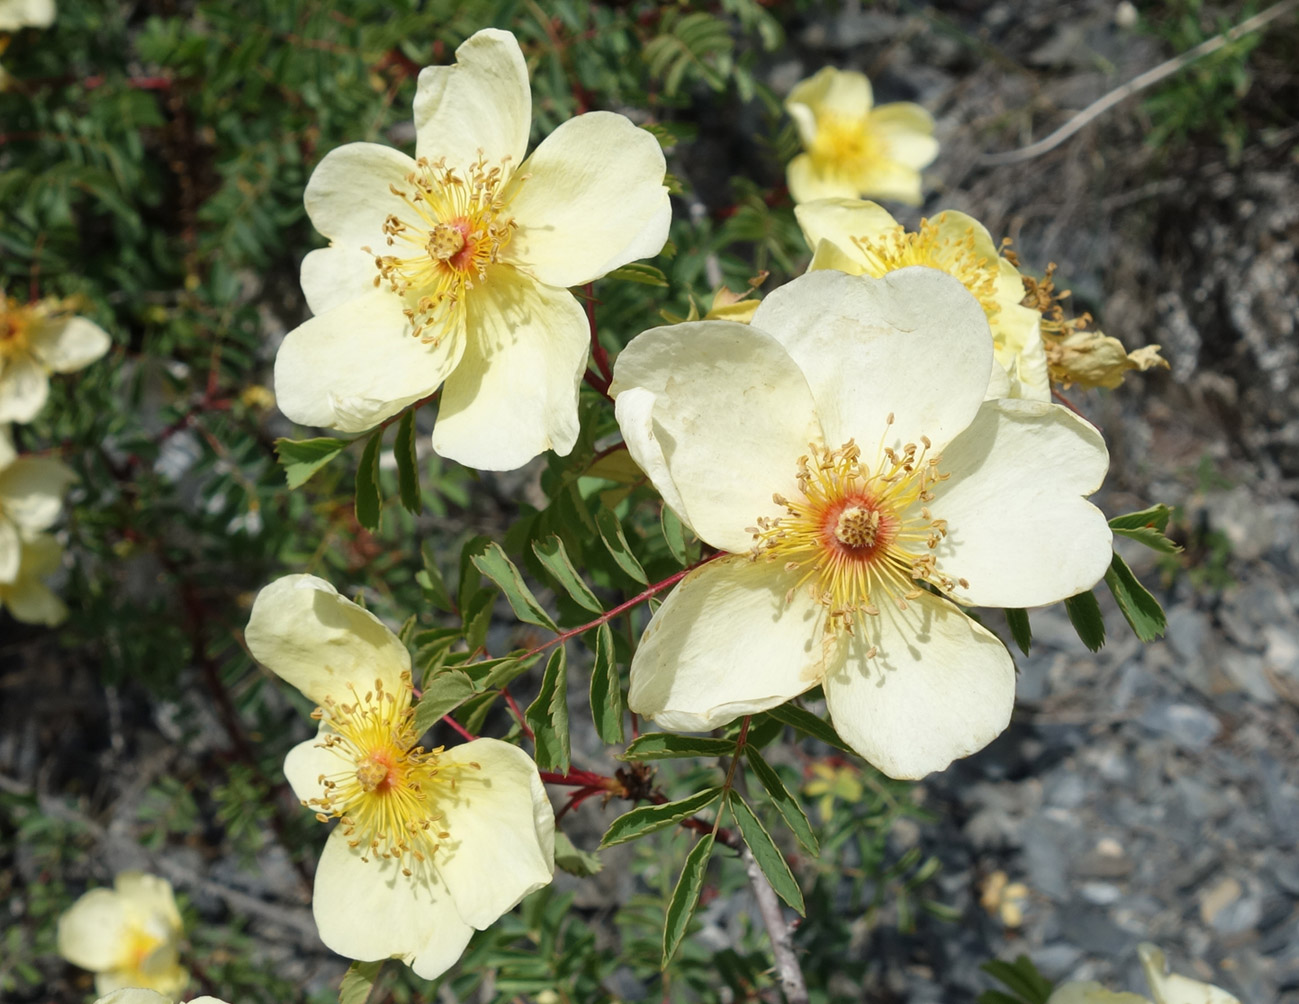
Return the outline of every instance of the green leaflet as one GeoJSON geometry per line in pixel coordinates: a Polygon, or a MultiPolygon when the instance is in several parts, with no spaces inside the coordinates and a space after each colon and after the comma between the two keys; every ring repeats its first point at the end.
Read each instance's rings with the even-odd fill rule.
{"type": "Polygon", "coordinates": [[[601,840],[600,849],[618,844],[673,825],[697,813],[719,799],[724,791],[718,786],[673,802],[638,807],[615,819],[601,840]]]}
{"type": "Polygon", "coordinates": [[[698,902],[708,861],[714,841],[713,833],[709,833],[702,836],[689,853],[667,908],[663,942],[662,967],[666,968],[682,941],[698,902]]]}
{"type": "Polygon", "coordinates": [[[567,772],[570,762],[570,742],[566,687],[567,687],[566,657],[564,645],[560,645],[547,662],[538,696],[526,710],[525,719],[534,732],[537,765],[540,769],[567,772]]]}
{"type": "Polygon", "coordinates": [[[279,438],[275,440],[276,455],[285,472],[288,489],[295,489],[301,486],[351,443],[351,441],[328,437],[301,440],[279,438]]]}

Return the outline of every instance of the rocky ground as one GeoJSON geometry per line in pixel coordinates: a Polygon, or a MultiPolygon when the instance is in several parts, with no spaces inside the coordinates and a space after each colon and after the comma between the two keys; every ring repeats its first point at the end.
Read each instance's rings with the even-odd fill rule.
{"type": "MultiPolygon", "coordinates": [[[[1012,238],[1027,266],[1057,261],[1081,305],[1130,347],[1159,342],[1172,371],[1134,377],[1116,394],[1078,394],[1073,399],[1105,432],[1115,463],[1100,504],[1113,513],[1159,501],[1181,507],[1175,530],[1187,548],[1186,567],[1161,566],[1139,549],[1128,557],[1169,611],[1167,638],[1143,647],[1108,604],[1109,643],[1093,655],[1077,640],[1062,610],[1033,613],[1034,649],[1022,659],[1017,711],[1012,728],[987,750],[922,783],[922,797],[939,821],[896,828],[895,847],[917,845],[941,858],[939,897],[962,913],[959,924],[928,921],[906,938],[881,921],[853,949],[879,962],[863,1000],[961,1004],[989,985],[978,964],[1024,952],[1051,978],[1096,978],[1116,989],[1143,990],[1135,949],[1143,939],[1161,944],[1179,971],[1223,985],[1251,1004],[1299,1000],[1299,458],[1299,264],[1299,178],[1293,154],[1299,128],[1251,134],[1236,162],[1209,136],[1161,151],[1143,142],[1152,124],[1137,99],[1120,106],[1050,153],[1010,168],[990,169],[979,156],[1041,137],[1100,95],[1166,58],[1159,40],[1122,26],[1121,5],[1090,1],[956,4],[944,14],[897,2],[801,15],[767,77],[783,88],[828,62],[868,71],[880,100],[915,99],[935,111],[945,151],[928,176],[936,192],[924,209],[960,208],[1012,238]],[[999,874],[1024,886],[1018,918],[984,895],[999,874]]],[[[244,917],[277,972],[304,985],[336,980],[343,966],[316,941],[302,882],[272,844],[254,862],[210,858],[198,847],[140,848],[133,828],[145,790],[161,775],[190,770],[209,750],[172,745],[167,707],[144,710],[91,683],[93,676],[47,642],[33,641],[19,668],[1,671],[0,780],[10,797],[51,791],[51,779],[132,773],[92,818],[48,797],[42,808],[75,827],[101,868],[145,867],[170,877],[207,917],[244,917]],[[94,760],[72,771],[45,759],[68,746],[68,729],[94,760]],[[140,729],[128,762],[121,735],[140,729]]],[[[1272,45],[1239,114],[1298,105],[1294,75],[1280,74],[1272,45]]],[[[15,873],[30,882],[47,859],[20,848],[15,873]]],[[[708,911],[705,937],[726,942],[724,912],[708,911]]],[[[612,815],[589,802],[580,815],[593,834],[612,815]]],[[[1292,15],[1275,29],[1293,46],[1299,33],[1292,15]]],[[[218,748],[223,736],[215,721],[201,731],[218,748]]],[[[608,882],[608,891],[629,896],[629,879],[608,882]]]]}

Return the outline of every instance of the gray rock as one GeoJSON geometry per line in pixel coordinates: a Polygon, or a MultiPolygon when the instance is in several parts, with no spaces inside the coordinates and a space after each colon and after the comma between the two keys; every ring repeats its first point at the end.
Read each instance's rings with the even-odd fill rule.
{"type": "Polygon", "coordinates": [[[1140,724],[1153,733],[1168,737],[1181,748],[1195,753],[1206,749],[1221,731],[1221,726],[1216,716],[1200,707],[1184,703],[1158,702],[1147,707],[1138,718],[1140,724]]]}
{"type": "Polygon", "coordinates": [[[1068,880],[1069,845],[1074,843],[1079,835],[1076,827],[1044,815],[1039,815],[1027,821],[1021,829],[1024,856],[1029,886],[1055,900],[1062,902],[1070,897],[1070,884],[1068,880]]]}
{"type": "Polygon", "coordinates": [[[1276,842],[1282,846],[1293,846],[1299,837],[1299,788],[1284,779],[1279,763],[1265,751],[1258,757],[1264,797],[1276,842]]]}
{"type": "Polygon", "coordinates": [[[1046,805],[1057,808],[1069,809],[1079,807],[1087,800],[1089,793],[1089,786],[1082,775],[1070,769],[1070,772],[1057,771],[1050,776],[1044,786],[1044,801],[1046,805]]]}
{"type": "Polygon", "coordinates": [[[1118,955],[1130,947],[1132,937],[1110,919],[1107,911],[1100,907],[1082,903],[1074,903],[1061,912],[1060,923],[1061,931],[1064,936],[1085,951],[1102,957],[1118,955]]]}
{"type": "Polygon", "coordinates": [[[1049,979],[1057,982],[1063,980],[1072,973],[1083,955],[1083,951],[1070,943],[1053,943],[1031,953],[1030,957],[1041,973],[1049,979]]]}
{"type": "Polygon", "coordinates": [[[1114,904],[1122,898],[1123,892],[1120,887],[1111,883],[1095,882],[1089,882],[1081,885],[1078,890],[1079,894],[1083,900],[1090,904],[1104,906],[1114,904]]]}
{"type": "Polygon", "coordinates": [[[1269,864],[1268,871],[1273,878],[1276,885],[1283,889],[1293,897],[1299,897],[1299,859],[1292,855],[1277,855],[1269,864]]]}
{"type": "Polygon", "coordinates": [[[1245,694],[1254,701],[1261,704],[1275,704],[1277,695],[1267,675],[1264,657],[1251,653],[1233,649],[1223,654],[1221,665],[1227,677],[1245,694]]]}
{"type": "Polygon", "coordinates": [[[1213,525],[1224,533],[1230,542],[1234,558],[1244,561],[1256,561],[1270,550],[1276,537],[1277,528],[1272,513],[1265,507],[1259,504],[1249,486],[1243,485],[1224,493],[1212,493],[1206,499],[1206,507],[1213,525]]]}

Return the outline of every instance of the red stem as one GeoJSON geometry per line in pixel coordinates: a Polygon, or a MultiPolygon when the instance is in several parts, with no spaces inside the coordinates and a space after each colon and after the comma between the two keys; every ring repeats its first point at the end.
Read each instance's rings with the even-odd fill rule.
{"type": "Polygon", "coordinates": [[[467,741],[473,741],[478,738],[463,727],[449,714],[445,714],[441,720],[449,726],[467,741]]]}
{"type": "Polygon", "coordinates": [[[1052,385],[1051,390],[1052,396],[1062,404],[1081,417],[1085,418],[1081,410],[1060,391],[1052,385]]]}
{"type": "Polygon", "coordinates": [[[653,596],[676,583],[701,566],[726,555],[730,552],[719,551],[649,587],[637,595],[587,623],[560,633],[550,640],[526,652],[520,658],[525,659],[542,652],[600,625],[647,600],[653,596]]]}
{"type": "Polygon", "coordinates": [[[596,303],[593,290],[593,283],[587,283],[584,288],[586,293],[585,304],[590,330],[592,354],[597,367],[607,386],[613,381],[612,369],[607,352],[599,340],[594,308],[596,303]]]}
{"type": "Polygon", "coordinates": [[[612,403],[613,399],[609,392],[609,384],[604,379],[588,368],[584,375],[585,382],[612,403]]]}
{"type": "Polygon", "coordinates": [[[524,735],[531,741],[535,743],[535,736],[533,731],[527,723],[523,713],[506,687],[502,687],[501,692],[509,708],[515,717],[524,735]]]}

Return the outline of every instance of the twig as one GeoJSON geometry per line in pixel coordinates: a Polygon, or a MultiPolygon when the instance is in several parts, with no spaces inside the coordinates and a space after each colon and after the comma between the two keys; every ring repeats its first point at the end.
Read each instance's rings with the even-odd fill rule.
{"type": "Polygon", "coordinates": [[[747,846],[743,846],[740,852],[765,927],[772,945],[778,980],[788,1004],[808,1004],[809,997],[799,963],[792,946],[792,926],[785,921],[780,904],[773,889],[747,846]]]}
{"type": "Polygon", "coordinates": [[[640,593],[589,622],[579,626],[562,632],[552,639],[527,651],[521,658],[527,659],[609,621],[625,611],[629,610],[678,582],[703,565],[718,558],[726,556],[729,552],[719,551],[706,557],[685,569],[649,586],[640,593]]]}
{"type": "Polygon", "coordinates": [[[1115,89],[1094,102],[1044,139],[1020,149],[981,156],[978,163],[985,166],[1003,166],[1033,159],[1054,149],[1089,123],[1115,105],[1177,72],[1195,60],[1212,53],[1245,35],[1261,29],[1271,22],[1299,7],[1299,0],[1281,0],[1271,7],[1228,30],[1163,63],[1115,89]]]}
{"type": "Polygon", "coordinates": [[[520,727],[522,732],[529,741],[535,742],[535,736],[533,731],[527,722],[524,714],[509,691],[504,685],[501,689],[501,693],[520,727]]]}

